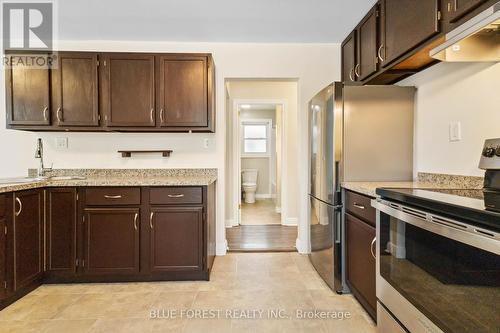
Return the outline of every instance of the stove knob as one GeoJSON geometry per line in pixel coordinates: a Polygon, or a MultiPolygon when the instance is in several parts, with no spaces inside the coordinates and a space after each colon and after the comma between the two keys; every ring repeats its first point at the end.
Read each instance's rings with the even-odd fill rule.
{"type": "Polygon", "coordinates": [[[491,147],[487,147],[485,148],[484,149],[482,155],[485,157],[490,158],[494,156],[495,154],[495,148],[491,147]]]}
{"type": "Polygon", "coordinates": [[[497,146],[495,150],[495,155],[498,157],[500,157],[500,146],[497,146]]]}

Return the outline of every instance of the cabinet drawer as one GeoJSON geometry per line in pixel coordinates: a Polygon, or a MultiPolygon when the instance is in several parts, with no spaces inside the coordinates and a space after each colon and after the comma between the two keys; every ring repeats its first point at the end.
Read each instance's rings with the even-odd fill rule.
{"type": "Polygon", "coordinates": [[[139,205],[141,201],[141,192],[140,188],[132,188],[110,187],[105,187],[101,188],[90,188],[86,189],[86,205],[97,206],[120,205],[139,205]]]}
{"type": "Polygon", "coordinates": [[[346,210],[350,213],[365,220],[365,221],[374,226],[376,225],[376,210],[371,206],[371,202],[372,198],[364,195],[349,191],[346,191],[346,201],[345,199],[346,210]]]}
{"type": "Polygon", "coordinates": [[[150,188],[150,204],[158,205],[165,204],[202,204],[203,200],[203,194],[202,187],[164,187],[160,188],[150,188]]]}

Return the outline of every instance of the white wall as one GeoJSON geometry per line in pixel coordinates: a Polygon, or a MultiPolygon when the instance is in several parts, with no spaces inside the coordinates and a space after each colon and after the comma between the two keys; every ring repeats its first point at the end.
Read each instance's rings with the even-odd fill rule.
{"type": "Polygon", "coordinates": [[[484,172],[478,169],[478,164],[484,140],[488,138],[500,138],[500,63],[440,63],[401,82],[400,85],[413,85],[418,88],[415,113],[415,172],[441,173],[471,176],[483,176],[484,172]],[[457,121],[461,122],[462,132],[462,140],[458,142],[449,142],[449,123],[457,121]]]}
{"type": "MultiPolygon", "coordinates": [[[[46,139],[46,164],[54,163],[54,167],[79,168],[99,167],[106,168],[140,168],[215,167],[219,169],[219,177],[217,189],[217,252],[220,256],[226,252],[224,223],[225,197],[225,102],[224,80],[228,78],[289,78],[298,80],[300,111],[297,116],[297,121],[300,126],[297,141],[298,159],[297,164],[306,165],[307,147],[307,102],[315,93],[331,81],[340,78],[340,49],[338,44],[283,44],[185,43],[121,41],[89,41],[68,42],[60,41],[60,50],[154,52],[209,52],[213,54],[216,66],[216,86],[217,132],[213,134],[132,134],[110,133],[62,133],[58,134],[21,132],[5,130],[5,117],[0,117],[0,154],[5,157],[0,166],[0,177],[26,174],[26,169],[37,165],[33,157],[36,136],[46,139]],[[124,160],[115,152],[120,148],[154,148],[165,147],[171,148],[175,151],[169,159],[153,157],[136,157],[124,160]],[[65,151],[57,151],[54,146],[53,137],[64,136],[69,138],[69,149],[65,151]],[[211,138],[211,147],[207,149],[202,148],[203,138],[211,138]]],[[[308,238],[307,213],[307,168],[300,167],[300,211],[299,246],[301,251],[307,251],[308,238]]],[[[0,85],[0,107],[5,115],[4,74],[1,70],[0,85]]]]}

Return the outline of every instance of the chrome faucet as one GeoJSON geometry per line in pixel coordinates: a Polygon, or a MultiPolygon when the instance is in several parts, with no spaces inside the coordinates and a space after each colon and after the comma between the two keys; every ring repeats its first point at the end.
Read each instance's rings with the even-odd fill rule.
{"type": "Polygon", "coordinates": [[[37,176],[40,177],[44,177],[45,173],[45,172],[50,171],[52,170],[52,166],[51,168],[46,168],[44,167],[43,154],[43,142],[41,138],[37,138],[37,144],[35,154],[35,158],[41,159],[40,160],[40,162],[39,167],[37,171],[37,176]]]}

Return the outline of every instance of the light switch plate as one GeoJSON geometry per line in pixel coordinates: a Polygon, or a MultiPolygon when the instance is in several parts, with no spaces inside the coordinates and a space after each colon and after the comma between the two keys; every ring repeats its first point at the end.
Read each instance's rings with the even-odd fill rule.
{"type": "Polygon", "coordinates": [[[457,142],[462,140],[461,125],[461,123],[459,122],[451,122],[449,126],[449,141],[452,142],[457,142]]]}
{"type": "Polygon", "coordinates": [[[57,137],[56,140],[56,148],[59,149],[67,149],[68,147],[68,138],[66,137],[57,137]]]}

